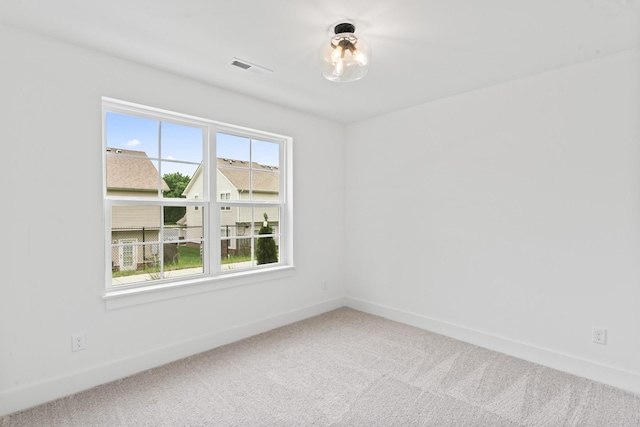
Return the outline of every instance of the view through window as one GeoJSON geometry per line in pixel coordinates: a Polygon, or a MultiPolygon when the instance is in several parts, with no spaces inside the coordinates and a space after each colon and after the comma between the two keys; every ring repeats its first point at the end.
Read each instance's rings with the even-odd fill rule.
{"type": "Polygon", "coordinates": [[[163,281],[178,281],[193,278],[229,274],[236,271],[257,270],[283,263],[283,225],[286,214],[283,165],[285,141],[260,132],[241,130],[209,121],[140,107],[122,106],[116,103],[105,103],[104,123],[105,207],[109,270],[106,289],[146,286],[163,281]]]}

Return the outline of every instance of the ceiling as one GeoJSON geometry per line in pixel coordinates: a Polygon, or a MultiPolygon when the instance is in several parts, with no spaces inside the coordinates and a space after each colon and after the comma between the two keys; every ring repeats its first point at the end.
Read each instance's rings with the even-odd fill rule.
{"type": "Polygon", "coordinates": [[[87,47],[271,102],[343,123],[348,123],[619,52],[640,47],[640,0],[316,0],[108,0],[0,0],[0,22],[87,47]],[[355,23],[357,35],[365,37],[372,47],[373,57],[369,74],[362,80],[350,83],[331,83],[322,78],[317,56],[322,43],[327,39],[334,25],[346,21],[355,23]],[[234,57],[271,69],[273,73],[263,76],[228,65],[234,57]]]}

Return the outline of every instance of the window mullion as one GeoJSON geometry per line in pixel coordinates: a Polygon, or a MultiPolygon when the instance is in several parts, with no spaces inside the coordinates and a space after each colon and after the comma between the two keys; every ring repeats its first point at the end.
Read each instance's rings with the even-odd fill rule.
{"type": "MultiPolygon", "coordinates": [[[[105,229],[105,250],[106,260],[111,259],[111,263],[105,261],[105,277],[111,278],[113,271],[113,248],[112,244],[113,242],[111,228],[109,225],[105,229]]],[[[104,210],[105,224],[111,225],[112,222],[111,217],[112,205],[111,201],[105,198],[104,203],[104,210]]],[[[113,288],[112,280],[107,280],[107,285],[106,287],[107,291],[113,288]]],[[[106,194],[106,187],[105,192],[106,194]]]]}
{"type": "MultiPolygon", "coordinates": [[[[252,266],[254,262],[255,264],[255,229],[256,225],[255,216],[255,208],[251,208],[251,221],[250,232],[251,254],[251,260],[252,266]]],[[[251,193],[250,196],[251,198],[251,193]]]]}
{"type": "Polygon", "coordinates": [[[162,183],[163,179],[162,166],[162,121],[158,120],[158,140],[157,144],[158,156],[157,163],[158,161],[158,178],[157,180],[158,184],[157,189],[159,198],[162,198],[163,194],[162,193],[162,183]]]}
{"type": "Polygon", "coordinates": [[[219,204],[217,202],[217,160],[216,156],[217,150],[217,134],[215,126],[209,126],[209,136],[205,149],[209,151],[207,157],[209,166],[206,171],[208,178],[206,181],[207,185],[207,199],[209,202],[209,222],[207,243],[208,247],[208,254],[207,259],[209,263],[209,271],[216,274],[220,272],[221,245],[220,220],[221,216],[219,204]]]}

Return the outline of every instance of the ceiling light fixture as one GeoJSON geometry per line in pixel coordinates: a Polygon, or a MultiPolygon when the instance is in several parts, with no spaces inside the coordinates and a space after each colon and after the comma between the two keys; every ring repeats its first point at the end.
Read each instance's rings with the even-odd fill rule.
{"type": "Polygon", "coordinates": [[[328,80],[335,82],[349,82],[359,80],[367,74],[371,60],[371,49],[361,36],[355,37],[355,26],[350,23],[341,23],[335,26],[334,31],[335,35],[331,37],[328,43],[324,43],[320,53],[320,61],[322,65],[322,74],[328,80]]]}

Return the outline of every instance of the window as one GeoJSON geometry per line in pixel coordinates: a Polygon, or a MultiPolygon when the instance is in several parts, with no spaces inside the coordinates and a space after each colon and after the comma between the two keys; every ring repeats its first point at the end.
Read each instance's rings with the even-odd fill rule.
{"type": "Polygon", "coordinates": [[[291,235],[286,226],[290,221],[287,181],[286,152],[290,147],[290,138],[223,124],[208,120],[104,98],[104,134],[103,138],[104,166],[105,233],[107,245],[106,293],[129,289],[139,290],[223,279],[241,273],[261,274],[273,269],[291,265],[291,235]]]}
{"type": "Polygon", "coordinates": [[[282,213],[281,192],[282,176],[280,171],[281,157],[281,149],[279,143],[249,136],[218,132],[216,136],[217,156],[217,192],[221,209],[220,229],[226,229],[221,242],[221,261],[223,270],[235,269],[250,265],[260,265],[278,263],[280,257],[279,250],[281,237],[279,231],[282,213]]]}
{"type": "MultiPolygon", "coordinates": [[[[231,193],[229,192],[223,192],[225,193],[220,193],[219,198],[221,201],[226,200],[230,200],[231,197],[231,193]]],[[[230,206],[221,206],[220,210],[231,210],[230,206]]]]}

